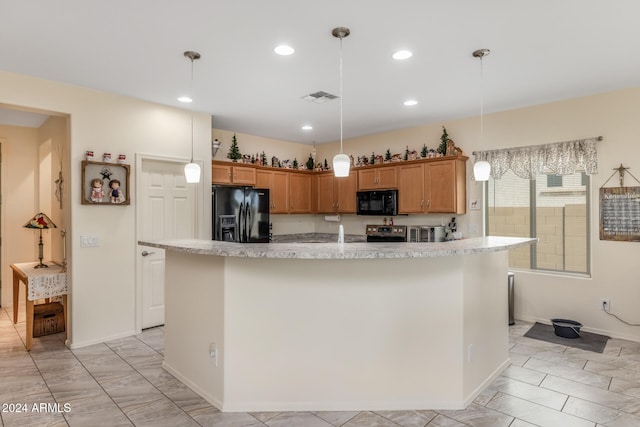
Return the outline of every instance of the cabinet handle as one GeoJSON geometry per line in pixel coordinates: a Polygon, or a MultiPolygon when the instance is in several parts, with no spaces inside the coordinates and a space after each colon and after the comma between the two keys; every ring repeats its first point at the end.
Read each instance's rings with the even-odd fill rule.
{"type": "Polygon", "coordinates": [[[421,200],[421,207],[424,207],[424,200],[421,200]]]}
{"type": "Polygon", "coordinates": [[[430,207],[430,200],[427,200],[427,207],[430,207]]]}

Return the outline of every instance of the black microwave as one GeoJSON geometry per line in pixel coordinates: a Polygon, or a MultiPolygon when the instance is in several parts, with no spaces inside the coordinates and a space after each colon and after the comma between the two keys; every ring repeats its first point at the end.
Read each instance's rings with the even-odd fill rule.
{"type": "Polygon", "coordinates": [[[393,216],[397,215],[398,209],[398,190],[392,190],[360,191],[357,192],[357,215],[370,215],[393,216]]]}

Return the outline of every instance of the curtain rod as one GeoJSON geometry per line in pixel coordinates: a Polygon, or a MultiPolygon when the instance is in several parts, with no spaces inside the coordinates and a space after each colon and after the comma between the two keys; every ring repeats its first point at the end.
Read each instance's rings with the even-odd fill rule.
{"type": "MultiPolygon", "coordinates": [[[[585,138],[569,141],[565,141],[547,144],[542,144],[537,146],[541,146],[553,144],[559,144],[569,142],[590,140],[603,141],[603,136],[598,136],[596,137],[585,138]]],[[[474,155],[487,151],[496,151],[494,150],[484,150],[482,151],[473,151],[472,154],[474,155]]],[[[511,147],[507,149],[520,148],[526,148],[524,147],[511,147]]],[[[528,146],[531,147],[536,147],[534,146],[528,146]]],[[[501,149],[496,149],[499,150],[503,150],[501,149]]]]}

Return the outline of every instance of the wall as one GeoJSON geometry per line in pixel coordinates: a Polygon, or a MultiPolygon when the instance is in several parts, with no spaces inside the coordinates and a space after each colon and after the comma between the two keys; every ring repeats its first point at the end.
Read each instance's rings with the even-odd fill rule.
{"type": "MultiPolygon", "coordinates": [[[[37,212],[37,193],[33,192],[36,187],[37,177],[36,171],[38,150],[38,129],[10,126],[0,126],[0,140],[2,159],[2,175],[1,179],[3,191],[1,208],[2,232],[2,263],[0,267],[2,275],[2,291],[0,303],[4,307],[12,306],[12,271],[8,266],[13,263],[37,260],[38,254],[38,232],[23,228],[24,224],[37,212]]],[[[50,231],[43,231],[43,238],[48,240],[50,231]]],[[[23,290],[19,298],[24,299],[23,290]]]]}
{"type": "MultiPolygon", "coordinates": [[[[72,257],[69,267],[71,286],[70,303],[71,345],[75,347],[129,335],[135,333],[136,222],[135,217],[136,201],[134,196],[130,206],[96,206],[80,204],[81,165],[86,149],[99,153],[126,154],[129,163],[133,163],[136,153],[152,154],[188,160],[190,156],[191,134],[191,112],[69,85],[4,72],[0,72],[0,104],[34,108],[69,115],[69,154],[66,158],[70,166],[64,184],[69,190],[69,218],[73,218],[68,227],[68,249],[72,257]],[[81,235],[96,235],[99,240],[99,247],[80,248],[81,235]]],[[[210,164],[210,115],[196,112],[194,116],[195,160],[204,159],[203,164],[210,164]]],[[[209,196],[210,168],[204,166],[202,180],[198,187],[200,218],[210,217],[210,203],[204,203],[205,195],[209,196]]],[[[17,167],[8,175],[17,183],[4,188],[14,188],[18,193],[22,170],[17,167]]],[[[35,167],[38,154],[35,145],[24,154],[30,161],[31,171],[35,167]]],[[[34,206],[33,182],[27,190],[30,206],[23,206],[28,218],[34,206]]],[[[198,236],[209,235],[211,228],[207,221],[201,221],[198,236]]],[[[131,171],[132,197],[135,193],[136,170],[131,171]]]]}

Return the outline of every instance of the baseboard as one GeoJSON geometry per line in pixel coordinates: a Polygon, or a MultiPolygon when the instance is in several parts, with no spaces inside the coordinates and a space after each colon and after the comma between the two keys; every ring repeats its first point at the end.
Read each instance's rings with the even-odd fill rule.
{"type": "Polygon", "coordinates": [[[464,408],[468,407],[494,380],[501,375],[502,372],[509,367],[511,363],[509,357],[484,381],[464,400],[464,408]]]}
{"type": "Polygon", "coordinates": [[[131,336],[137,335],[136,330],[133,330],[110,336],[99,338],[93,340],[78,342],[71,342],[67,340],[70,343],[66,346],[72,350],[92,345],[99,344],[106,342],[131,336]]]}
{"type": "Polygon", "coordinates": [[[223,403],[218,399],[203,390],[171,366],[163,359],[162,367],[168,372],[184,384],[216,408],[223,412],[223,403]]]}

